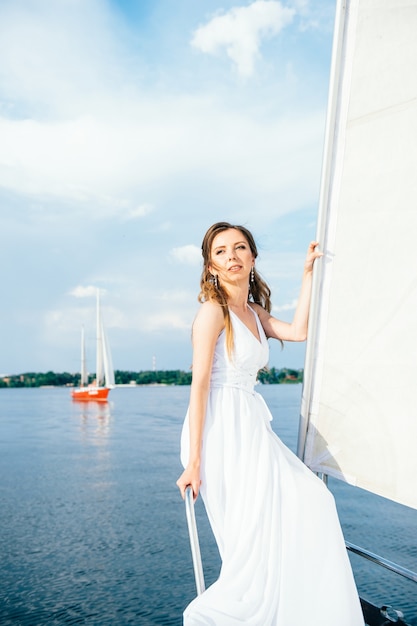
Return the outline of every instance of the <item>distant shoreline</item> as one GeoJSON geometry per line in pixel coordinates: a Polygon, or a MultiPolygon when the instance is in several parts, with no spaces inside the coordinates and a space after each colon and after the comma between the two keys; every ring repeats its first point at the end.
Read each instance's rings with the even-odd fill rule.
{"type": "MultiPolygon", "coordinates": [[[[190,385],[192,377],[191,371],[173,370],[147,370],[135,372],[133,371],[115,370],[115,380],[116,386],[130,387],[145,386],[181,386],[190,385]]],[[[49,370],[48,372],[29,372],[13,375],[5,375],[0,377],[0,388],[77,387],[80,383],[80,374],[64,372],[58,373],[49,370]]],[[[258,374],[258,379],[261,384],[295,384],[303,382],[303,369],[284,368],[278,369],[273,367],[261,370],[258,374]]],[[[93,373],[89,377],[89,383],[93,382],[95,377],[93,373]]]]}

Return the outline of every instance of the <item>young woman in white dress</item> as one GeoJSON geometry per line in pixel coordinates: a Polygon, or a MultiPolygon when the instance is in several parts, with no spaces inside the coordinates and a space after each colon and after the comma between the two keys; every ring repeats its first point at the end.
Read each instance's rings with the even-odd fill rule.
{"type": "Polygon", "coordinates": [[[321,255],[316,241],[310,243],[305,261],[300,294],[293,320],[290,324],[271,316],[270,290],[256,270],[257,248],[251,233],[244,227],[221,222],[212,226],[205,235],[202,246],[204,264],[199,299],[202,304],[195,319],[192,332],[193,350],[192,381],[189,407],[182,432],[181,457],[185,469],[177,482],[183,498],[188,485],[192,487],[195,499],[201,493],[222,560],[220,578],[189,605],[184,612],[184,626],[363,626],[364,621],[333,498],[325,486],[276,436],[270,426],[271,415],[261,395],[254,391],[257,372],[268,363],[268,338],[274,338],[280,341],[305,341],[307,334],[313,264],[321,255]]]}

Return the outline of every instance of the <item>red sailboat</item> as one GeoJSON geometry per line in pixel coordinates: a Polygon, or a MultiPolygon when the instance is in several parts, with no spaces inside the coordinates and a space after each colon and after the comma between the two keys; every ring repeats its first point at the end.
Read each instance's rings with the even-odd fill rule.
{"type": "Polygon", "coordinates": [[[86,364],[85,349],[84,328],[82,328],[81,339],[81,376],[80,387],[73,389],[71,394],[73,399],[79,401],[107,401],[110,389],[114,387],[115,383],[110,349],[101,317],[99,291],[97,288],[97,312],[96,310],[97,322],[96,353],[96,376],[95,380],[92,384],[88,384],[88,376],[86,364]]]}

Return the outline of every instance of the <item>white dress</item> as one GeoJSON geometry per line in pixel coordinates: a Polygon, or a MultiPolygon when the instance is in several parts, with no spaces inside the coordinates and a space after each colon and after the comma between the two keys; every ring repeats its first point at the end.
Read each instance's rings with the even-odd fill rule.
{"type": "MultiPolygon", "coordinates": [[[[270,426],[271,415],[261,395],[254,391],[257,373],[268,361],[268,343],[257,314],[253,311],[257,321],[260,342],[234,313],[230,311],[234,333],[234,355],[232,360],[228,358],[224,330],[220,335],[216,344],[204,430],[201,465],[201,493],[222,560],[221,572],[217,581],[189,604],[184,613],[184,626],[250,626],[363,626],[364,622],[354,581],[332,495],[325,486],[279,439],[270,426]]],[[[188,413],[184,423],[181,445],[181,461],[186,466],[189,452],[188,413]]]]}

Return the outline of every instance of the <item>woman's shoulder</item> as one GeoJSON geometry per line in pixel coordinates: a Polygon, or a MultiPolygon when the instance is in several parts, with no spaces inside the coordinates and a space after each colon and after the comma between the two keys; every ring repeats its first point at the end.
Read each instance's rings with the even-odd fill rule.
{"type": "Polygon", "coordinates": [[[218,337],[223,330],[225,326],[224,318],[222,309],[219,304],[212,302],[204,302],[199,309],[194,320],[192,330],[193,345],[203,345],[205,346],[214,345],[218,337]]]}
{"type": "Polygon", "coordinates": [[[225,325],[223,311],[221,305],[215,302],[210,301],[206,301],[201,304],[199,310],[198,310],[193,323],[193,333],[201,331],[205,333],[218,335],[221,332],[225,325]]]}
{"type": "Polygon", "coordinates": [[[224,325],[224,318],[222,306],[218,303],[213,301],[208,300],[201,304],[195,318],[195,321],[199,320],[210,321],[216,323],[220,323],[224,325]]]}

